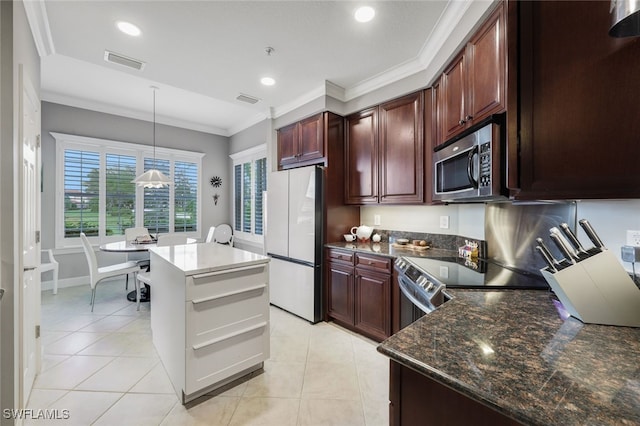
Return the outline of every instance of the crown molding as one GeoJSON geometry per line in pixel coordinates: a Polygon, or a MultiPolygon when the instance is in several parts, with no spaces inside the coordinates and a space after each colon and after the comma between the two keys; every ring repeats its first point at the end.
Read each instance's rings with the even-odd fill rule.
{"type": "Polygon", "coordinates": [[[55,54],[55,49],[49,23],[48,17],[44,0],[31,0],[21,2],[24,6],[26,15],[30,26],[39,56],[43,57],[55,54]]]}
{"type": "Polygon", "coordinates": [[[326,91],[326,83],[287,103],[276,107],[272,107],[273,118],[277,118],[302,106],[320,97],[325,95],[326,91]]]}
{"type": "MultiPolygon", "coordinates": [[[[41,91],[41,100],[43,101],[65,105],[118,116],[150,122],[148,113],[107,104],[85,99],[69,96],[47,91],[41,91]]],[[[156,116],[156,123],[192,130],[229,137],[230,134],[228,130],[220,128],[187,121],[165,116],[156,116]]]]}
{"type": "Polygon", "coordinates": [[[266,113],[259,113],[247,120],[242,123],[233,126],[228,129],[229,136],[232,136],[261,122],[269,118],[270,118],[268,112],[266,113]]]}

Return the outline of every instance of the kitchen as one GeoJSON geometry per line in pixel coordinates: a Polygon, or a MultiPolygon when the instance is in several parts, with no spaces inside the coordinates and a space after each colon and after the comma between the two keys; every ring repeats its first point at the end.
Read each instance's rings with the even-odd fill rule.
{"type": "MultiPolygon", "coordinates": [[[[438,205],[434,206],[386,206],[381,203],[359,207],[360,223],[352,221],[340,231],[339,235],[348,232],[352,225],[367,224],[379,229],[419,233],[455,235],[481,240],[485,239],[485,208],[483,204],[438,205]],[[448,228],[443,226],[448,222],[448,228]]],[[[603,239],[607,247],[619,258],[618,248],[626,244],[625,229],[638,229],[637,214],[637,201],[633,200],[636,196],[632,175],[625,167],[619,167],[624,179],[616,177],[615,170],[602,171],[602,176],[593,171],[598,164],[587,163],[590,173],[575,188],[594,188],[593,194],[583,193],[578,197],[559,196],[558,198],[594,198],[594,201],[580,201],[577,205],[577,217],[589,219],[603,239]],[[616,199],[609,201],[602,201],[597,199],[606,198],[603,192],[603,188],[616,188],[611,197],[616,199]],[[610,180],[602,185],[603,176],[611,176],[610,180]]],[[[266,138],[261,135],[260,140],[266,139],[273,159],[277,156],[274,129],[279,129],[308,116],[318,108],[317,104],[277,118],[271,123],[262,123],[251,129],[231,137],[231,152],[241,151],[237,147],[246,147],[246,136],[252,132],[267,134],[266,138]]],[[[532,179],[528,181],[533,199],[545,198],[543,194],[562,193],[562,187],[557,186],[560,177],[571,180],[562,174],[554,174],[543,168],[545,164],[541,163],[545,174],[541,175],[542,180],[538,183],[532,179]],[[540,192],[535,192],[536,186],[546,188],[540,192]]],[[[410,81],[394,86],[392,96],[387,90],[359,100],[361,108],[352,106],[346,111],[351,112],[375,105],[382,105],[404,93],[425,87],[424,81],[408,90],[401,88],[405,84],[410,86],[414,83],[410,81]]],[[[320,109],[330,109],[335,102],[331,96],[322,97],[320,109]]],[[[549,153],[545,152],[532,158],[532,165],[545,159],[549,153]]],[[[625,147],[631,155],[635,147],[625,147]]],[[[568,167],[559,166],[569,175],[568,167]]],[[[610,168],[615,168],[614,163],[609,160],[610,168]]],[[[586,158],[581,156],[579,160],[594,161],[586,158]]],[[[570,150],[568,156],[571,157],[575,151],[570,150]]],[[[587,115],[589,120],[595,120],[591,115],[587,115]]],[[[51,173],[45,166],[44,173],[51,173]]],[[[634,120],[622,119],[628,123],[634,120]]],[[[70,113],[79,112],[70,109],[70,113]]],[[[227,180],[231,181],[230,172],[227,180]]],[[[429,191],[422,191],[425,196],[429,191]]],[[[423,189],[430,187],[426,184],[423,189]]],[[[525,150],[527,145],[523,143],[525,150]]],[[[533,178],[539,177],[533,174],[533,178]]]]}

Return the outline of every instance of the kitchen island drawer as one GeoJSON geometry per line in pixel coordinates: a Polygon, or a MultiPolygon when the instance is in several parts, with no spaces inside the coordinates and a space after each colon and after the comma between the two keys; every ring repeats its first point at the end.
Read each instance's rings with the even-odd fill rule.
{"type": "Polygon", "coordinates": [[[186,280],[186,301],[192,301],[203,302],[219,298],[228,297],[245,292],[265,287],[269,279],[268,264],[264,263],[256,265],[242,266],[234,268],[188,276],[186,280]]]}
{"type": "Polygon", "coordinates": [[[245,289],[231,295],[213,298],[206,300],[194,300],[185,302],[186,324],[186,346],[198,345],[228,336],[267,322],[269,321],[269,297],[267,287],[264,283],[262,287],[245,289]]]}
{"type": "Polygon", "coordinates": [[[188,395],[214,384],[218,383],[236,374],[261,364],[263,360],[269,358],[269,322],[262,322],[230,334],[201,344],[188,346],[185,350],[186,370],[185,387],[184,392],[188,395]]]}
{"type": "Polygon", "coordinates": [[[359,267],[376,270],[383,272],[391,272],[392,266],[392,259],[388,257],[376,256],[372,256],[359,253],[355,253],[355,263],[356,267],[361,268],[359,267]]]}
{"type": "Polygon", "coordinates": [[[340,263],[352,265],[354,264],[354,257],[355,253],[350,251],[344,251],[332,249],[327,249],[326,254],[327,260],[340,263]]]}

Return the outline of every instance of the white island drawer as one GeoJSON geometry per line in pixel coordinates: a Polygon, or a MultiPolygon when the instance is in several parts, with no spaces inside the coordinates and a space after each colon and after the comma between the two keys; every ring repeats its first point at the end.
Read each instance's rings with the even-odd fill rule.
{"type": "Polygon", "coordinates": [[[186,302],[185,310],[186,314],[186,346],[199,345],[241,332],[257,325],[269,322],[269,298],[267,285],[263,283],[255,288],[244,288],[237,292],[226,296],[220,295],[213,299],[199,301],[196,299],[186,302]]]}
{"type": "Polygon", "coordinates": [[[186,367],[185,393],[189,395],[206,387],[219,382],[235,374],[261,363],[269,357],[269,323],[265,322],[250,327],[240,332],[211,341],[205,344],[188,346],[185,351],[186,367]]]}
{"type": "Polygon", "coordinates": [[[200,302],[228,296],[261,286],[267,284],[269,278],[268,263],[237,267],[213,272],[192,275],[187,277],[186,282],[186,300],[200,302]]]}

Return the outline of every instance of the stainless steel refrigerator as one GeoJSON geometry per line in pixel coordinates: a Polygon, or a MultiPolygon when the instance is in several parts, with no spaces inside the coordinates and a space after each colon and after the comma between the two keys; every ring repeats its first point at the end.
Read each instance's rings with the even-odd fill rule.
{"type": "Polygon", "coordinates": [[[266,229],[266,252],[271,257],[270,268],[270,300],[272,304],[314,323],[322,320],[322,287],[321,268],[323,237],[323,169],[318,166],[310,166],[272,173],[268,177],[266,229]]]}

